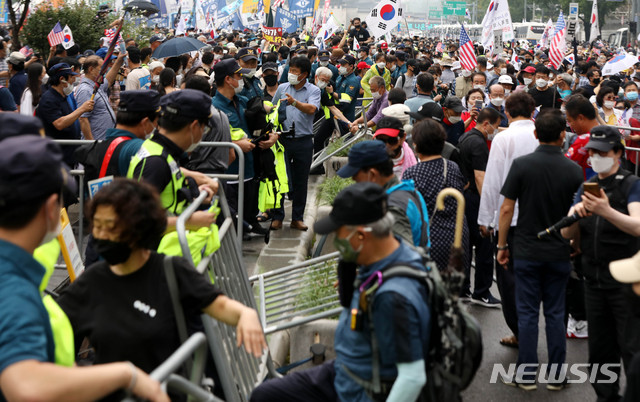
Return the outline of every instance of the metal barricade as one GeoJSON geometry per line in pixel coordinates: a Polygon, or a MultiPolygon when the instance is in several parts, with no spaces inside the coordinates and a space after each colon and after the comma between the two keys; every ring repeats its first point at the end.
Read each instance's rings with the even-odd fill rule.
{"type": "Polygon", "coordinates": [[[335,252],[320,257],[311,259],[304,262],[250,277],[249,281],[257,288],[260,318],[267,334],[294,327],[320,319],[339,315],[343,309],[339,302],[338,294],[333,285],[337,280],[337,265],[339,253],[335,252]]]}
{"type": "MultiPolygon", "coordinates": [[[[267,376],[276,377],[281,376],[275,370],[269,354],[265,353],[261,358],[256,358],[236,346],[236,329],[213,319],[207,315],[203,315],[202,319],[209,344],[227,401],[232,402],[243,402],[248,401],[250,394],[257,385],[261,384],[267,376]]],[[[233,220],[223,190],[219,194],[219,201],[224,220],[219,228],[220,248],[212,255],[204,257],[196,269],[202,274],[206,271],[215,278],[215,284],[229,297],[240,302],[249,307],[257,310],[255,301],[242,260],[239,246],[235,239],[233,220]]],[[[177,221],[184,222],[177,225],[177,230],[185,258],[191,259],[186,238],[184,223],[196,209],[205,197],[201,194],[181,215],[177,221]]]]}

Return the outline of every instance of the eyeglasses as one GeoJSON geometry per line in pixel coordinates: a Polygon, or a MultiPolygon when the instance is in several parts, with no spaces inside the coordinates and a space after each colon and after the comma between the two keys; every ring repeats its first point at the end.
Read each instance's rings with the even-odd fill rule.
{"type": "Polygon", "coordinates": [[[374,137],[376,138],[376,139],[381,141],[386,144],[393,145],[397,145],[398,143],[398,138],[396,137],[390,137],[382,135],[374,137]]]}

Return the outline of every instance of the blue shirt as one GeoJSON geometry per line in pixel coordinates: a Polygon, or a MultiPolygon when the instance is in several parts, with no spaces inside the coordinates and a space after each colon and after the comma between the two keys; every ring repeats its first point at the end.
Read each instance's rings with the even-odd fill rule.
{"type": "MultiPolygon", "coordinates": [[[[249,130],[245,116],[245,111],[248,100],[244,97],[235,95],[233,99],[229,99],[223,95],[218,91],[212,100],[213,106],[223,113],[227,115],[229,121],[229,125],[234,128],[240,128],[249,136],[249,130]]],[[[244,153],[245,161],[245,180],[253,178],[254,174],[253,152],[244,153]]],[[[239,160],[237,157],[227,170],[226,174],[238,174],[239,166],[239,160]]]]}
{"type": "MultiPolygon", "coordinates": [[[[108,81],[105,80],[96,94],[94,98],[95,104],[91,112],[84,113],[81,117],[88,118],[94,140],[104,140],[106,137],[106,130],[115,127],[116,123],[116,117],[114,111],[112,110],[107,92],[109,86],[108,81]]],[[[94,81],[84,77],[77,89],[76,94],[77,105],[81,105],[90,100],[93,93],[94,81]]]]}
{"type": "MultiPolygon", "coordinates": [[[[430,326],[430,313],[425,299],[426,293],[418,280],[404,277],[397,277],[385,281],[376,292],[373,302],[373,316],[380,357],[380,378],[394,379],[397,375],[396,363],[407,363],[424,359],[424,350],[428,346],[430,326]]],[[[335,347],[336,355],[335,366],[336,374],[334,385],[340,401],[369,402],[369,398],[361,386],[356,383],[344,370],[344,366],[363,379],[370,380],[372,363],[371,339],[367,313],[363,312],[363,331],[353,331],[350,327],[351,316],[350,309],[345,308],[341,313],[335,335],[335,347]]],[[[424,270],[421,256],[407,245],[401,242],[399,248],[385,258],[368,266],[360,266],[358,276],[360,282],[364,281],[374,273],[392,265],[407,265],[424,270]]],[[[350,308],[357,308],[360,294],[359,290],[355,289],[350,308]]]]}
{"type": "MultiPolygon", "coordinates": [[[[65,96],[62,95],[53,88],[49,88],[42,96],[36,111],[36,115],[42,122],[47,136],[56,139],[68,139],[73,140],[80,139],[80,131],[78,125],[73,124],[59,131],[52,123],[60,118],[70,114],[74,111],[67,101],[65,96]]],[[[63,146],[62,149],[65,163],[71,166],[75,165],[75,158],[73,154],[75,147],[71,146],[63,146]]]]}
{"type": "MultiPolygon", "coordinates": [[[[332,72],[332,78],[330,79],[331,85],[335,85],[336,81],[339,76],[339,72],[338,70],[333,64],[329,63],[326,67],[332,72]]],[[[312,64],[311,71],[309,78],[309,82],[314,83],[315,81],[315,74],[317,69],[321,66],[318,61],[317,61],[312,64]]]]}
{"type": "Polygon", "coordinates": [[[350,103],[343,109],[343,113],[346,118],[351,121],[355,121],[355,110],[359,93],[361,87],[360,82],[360,78],[353,73],[345,76],[339,76],[337,80],[336,87],[336,91],[341,94],[346,93],[352,99],[350,103]]]}
{"type": "MultiPolygon", "coordinates": [[[[27,360],[35,360],[41,362],[55,362],[55,347],[48,313],[43,305],[39,287],[45,273],[45,268],[36,261],[33,256],[23,249],[11,243],[0,239],[0,296],[0,352],[0,374],[12,364],[27,360]]],[[[0,401],[6,400],[0,391],[0,401]]]]}
{"type": "Polygon", "coordinates": [[[256,97],[262,97],[263,92],[260,86],[260,80],[255,77],[250,78],[248,77],[243,77],[244,82],[244,86],[242,91],[241,91],[240,95],[248,99],[246,100],[256,97]]]}
{"type": "Polygon", "coordinates": [[[11,93],[8,88],[4,87],[0,87],[0,111],[16,111],[17,107],[13,97],[11,93]]]}
{"type": "Polygon", "coordinates": [[[144,140],[137,138],[133,133],[121,129],[111,128],[106,131],[106,140],[123,136],[131,138],[120,145],[120,150],[118,162],[118,172],[121,177],[126,177],[131,160],[131,159],[138,151],[144,142],[144,140]]]}
{"type": "Polygon", "coordinates": [[[26,70],[23,70],[16,73],[9,81],[9,89],[13,96],[16,105],[20,105],[21,101],[22,94],[26,86],[27,81],[27,77],[26,70]]]}
{"type": "Polygon", "coordinates": [[[416,113],[420,107],[421,106],[426,103],[430,102],[434,102],[432,98],[430,96],[422,94],[418,94],[418,95],[405,101],[404,104],[409,107],[412,113],[416,113]]]}
{"type": "MultiPolygon", "coordinates": [[[[321,92],[319,88],[312,84],[306,82],[300,90],[296,90],[291,84],[286,83],[279,86],[274,96],[274,103],[283,98],[286,98],[285,94],[289,94],[298,102],[311,104],[315,106],[317,111],[320,106],[321,92]]],[[[295,123],[295,138],[311,135],[313,135],[313,128],[314,114],[307,114],[302,112],[295,107],[287,104],[286,107],[286,119],[283,123],[285,130],[290,130],[292,123],[295,123]]]]}

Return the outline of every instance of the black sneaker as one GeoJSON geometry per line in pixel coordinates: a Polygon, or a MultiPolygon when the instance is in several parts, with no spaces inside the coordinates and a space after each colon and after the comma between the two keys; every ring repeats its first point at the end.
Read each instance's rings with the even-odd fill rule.
{"type": "Polygon", "coordinates": [[[267,235],[268,229],[263,228],[262,226],[257,223],[252,225],[251,226],[247,233],[256,235],[261,236],[267,235]]]}
{"type": "Polygon", "coordinates": [[[501,301],[490,294],[486,297],[471,296],[471,300],[470,298],[471,303],[490,308],[501,308],[501,301]]]}
{"type": "Polygon", "coordinates": [[[466,303],[468,303],[470,302],[472,297],[472,293],[469,291],[464,291],[460,297],[460,300],[466,303]]]}

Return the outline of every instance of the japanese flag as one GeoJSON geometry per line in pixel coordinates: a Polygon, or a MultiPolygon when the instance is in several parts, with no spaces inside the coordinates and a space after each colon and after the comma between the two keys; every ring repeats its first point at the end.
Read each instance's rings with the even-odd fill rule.
{"type": "Polygon", "coordinates": [[[66,24],[63,30],[64,39],[63,40],[62,45],[65,49],[69,49],[71,47],[75,44],[73,39],[72,32],[68,26],[66,24]]]}

